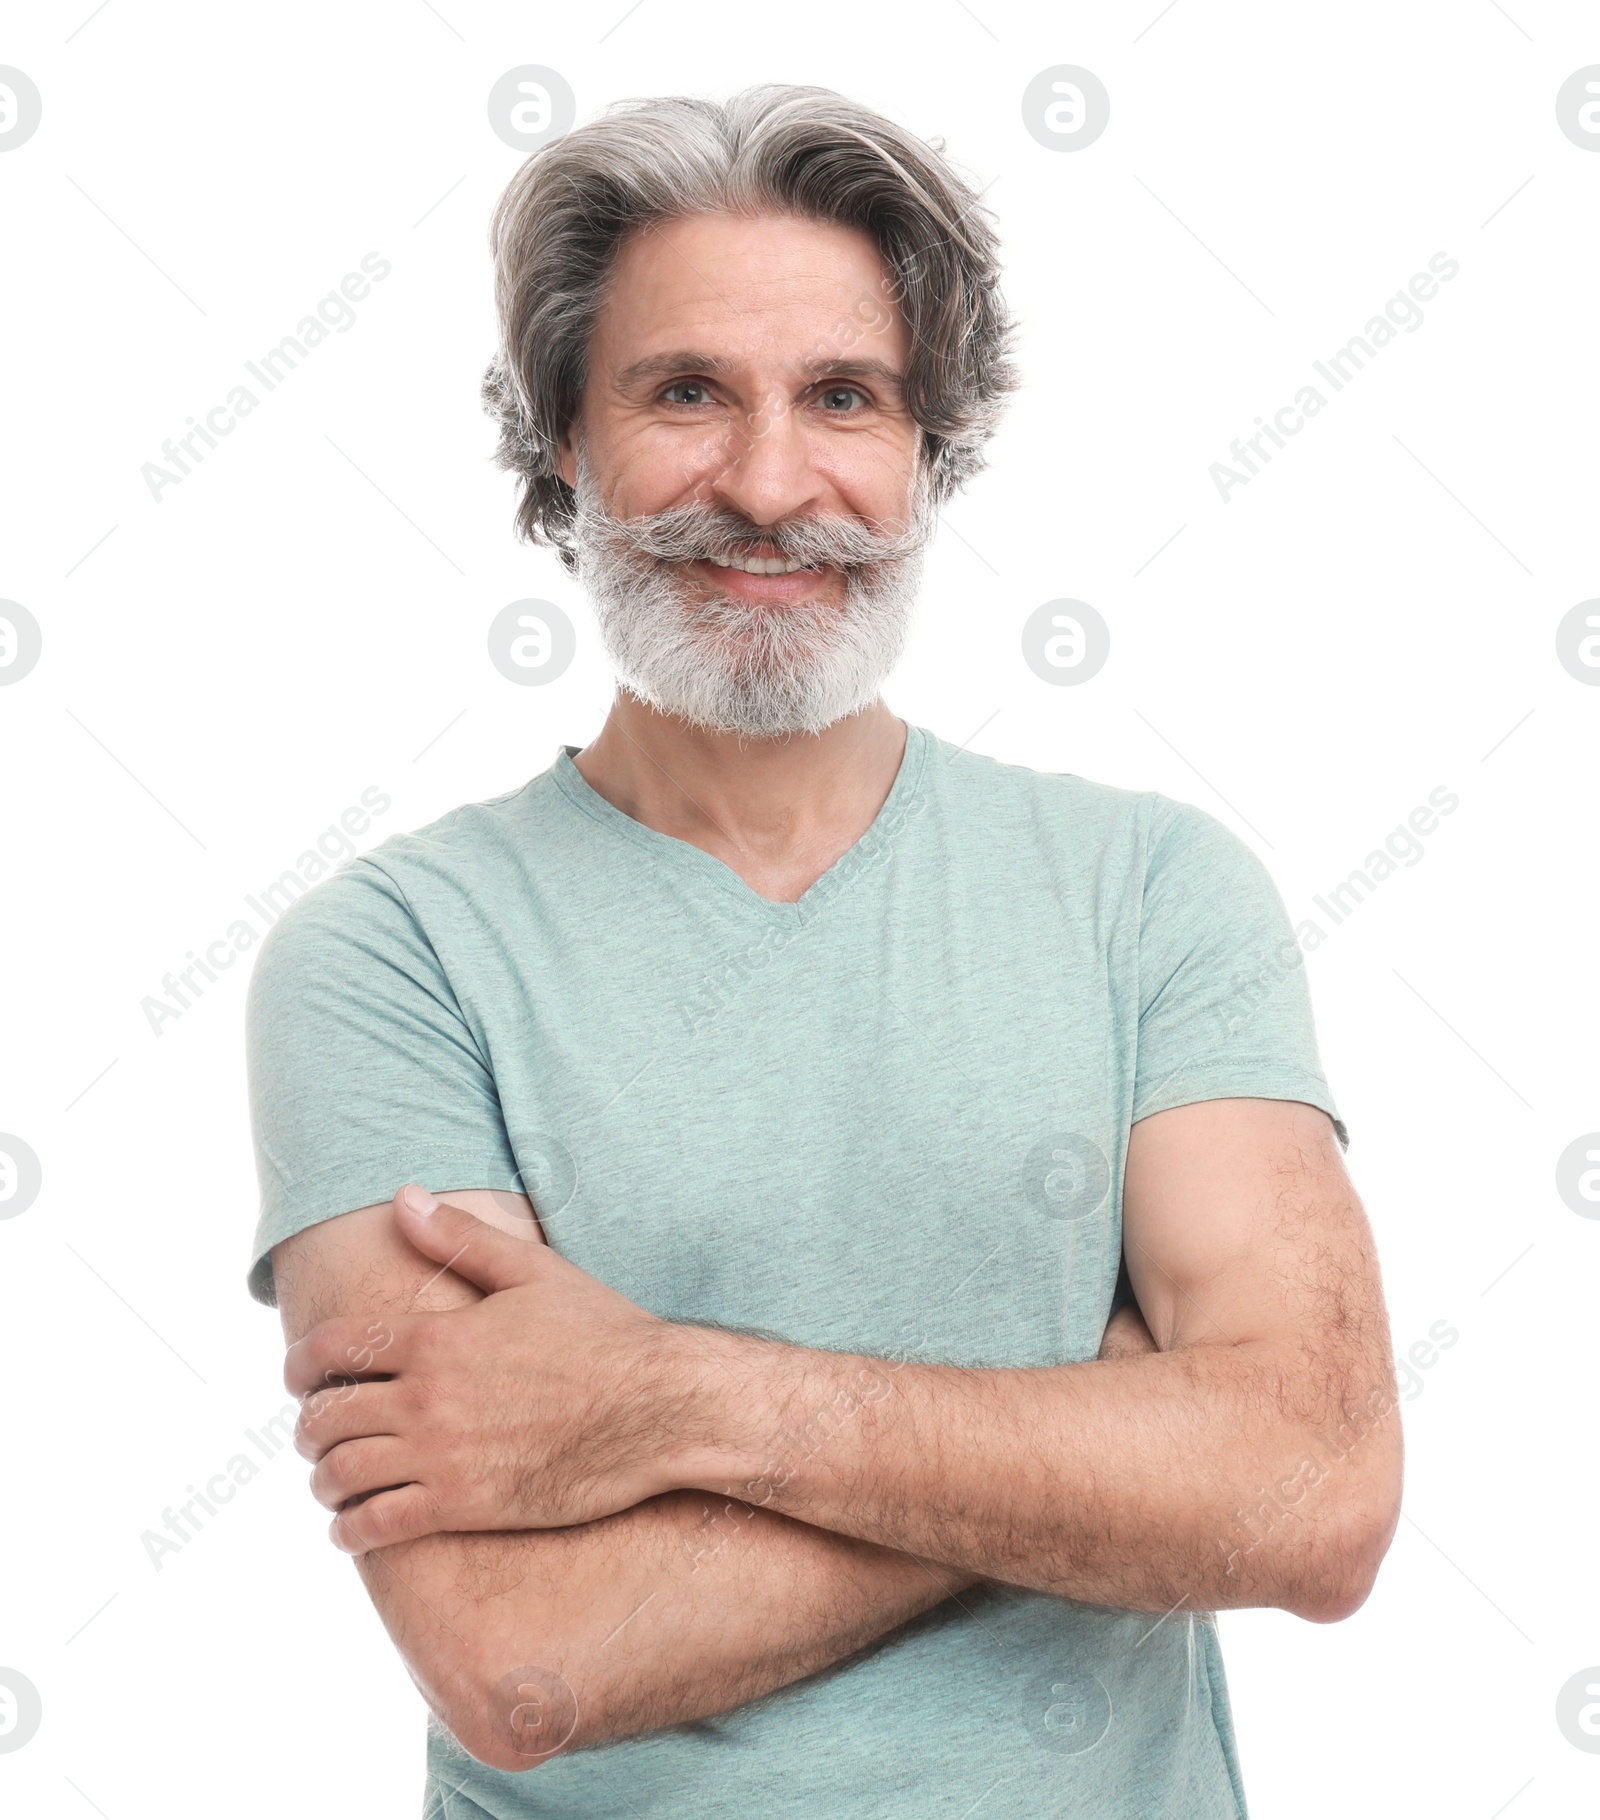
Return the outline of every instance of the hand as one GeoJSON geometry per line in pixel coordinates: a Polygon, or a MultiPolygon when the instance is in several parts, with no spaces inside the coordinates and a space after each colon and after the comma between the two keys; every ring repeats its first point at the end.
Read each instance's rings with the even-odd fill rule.
{"type": "Polygon", "coordinates": [[[673,1487],[666,1464],[678,1328],[649,1314],[531,1236],[514,1236],[446,1203],[420,1213],[434,1198],[410,1184],[395,1198],[395,1217],[409,1240],[428,1256],[489,1292],[481,1301],[449,1311],[326,1320],[288,1350],[284,1382],[303,1401],[294,1444],[316,1466],[311,1483],[317,1500],[337,1513],[328,1533],[337,1546],[354,1555],[433,1533],[566,1526],[613,1514],[673,1487]]]}

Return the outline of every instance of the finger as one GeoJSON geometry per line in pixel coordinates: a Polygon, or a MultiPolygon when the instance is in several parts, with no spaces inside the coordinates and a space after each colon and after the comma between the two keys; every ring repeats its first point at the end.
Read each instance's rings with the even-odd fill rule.
{"type": "Polygon", "coordinates": [[[377,1382],[315,1392],[304,1400],[293,1434],[294,1446],[302,1458],[316,1463],[332,1448],[356,1438],[399,1433],[402,1429],[399,1401],[393,1382],[377,1382]]]}
{"type": "Polygon", "coordinates": [[[365,1507],[350,1501],[415,1483],[414,1451],[398,1436],[386,1435],[350,1440],[332,1448],[317,1465],[310,1477],[311,1491],[317,1502],[336,1512],[348,1504],[354,1511],[365,1507]]]}
{"type": "Polygon", "coordinates": [[[319,1324],[287,1349],[283,1375],[286,1388],[299,1398],[350,1379],[393,1374],[399,1354],[396,1343],[408,1317],[386,1318],[356,1316],[335,1318],[319,1324]]]}
{"type": "Polygon", "coordinates": [[[426,1255],[491,1293],[531,1281],[549,1248],[534,1241],[538,1228],[530,1227],[529,1239],[519,1238],[481,1220],[464,1209],[440,1201],[414,1182],[403,1187],[393,1200],[397,1222],[410,1241],[426,1255]]]}
{"type": "Polygon", "coordinates": [[[440,1532],[446,1525],[437,1517],[435,1500],[423,1486],[415,1484],[384,1491],[336,1514],[329,1528],[330,1540],[343,1551],[354,1556],[440,1532]]]}

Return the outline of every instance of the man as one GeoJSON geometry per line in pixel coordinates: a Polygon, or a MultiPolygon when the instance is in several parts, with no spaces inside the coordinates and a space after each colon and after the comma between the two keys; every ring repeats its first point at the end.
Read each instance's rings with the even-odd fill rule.
{"type": "Polygon", "coordinates": [[[1266,1604],[1328,1622],[1362,1604],[1397,1521],[1400,1445],[1383,1296],[1284,907],[1260,862],[1212,817],[1177,801],[980,759],[896,718],[883,703],[936,506],[976,468],[1014,376],[984,211],[939,152],[830,90],[767,86],[718,106],[678,99],[624,105],[534,154],[501,199],[494,230],[503,349],[486,382],[527,535],[554,543],[589,592],[622,687],[601,734],[516,789],[384,842],[296,902],[265,942],[250,989],[250,1070],[263,1203],[250,1287],[281,1307],[312,1484],[430,1708],[430,1811],[443,1815],[1220,1816],[1245,1812],[1213,1612],[1266,1604]]]}

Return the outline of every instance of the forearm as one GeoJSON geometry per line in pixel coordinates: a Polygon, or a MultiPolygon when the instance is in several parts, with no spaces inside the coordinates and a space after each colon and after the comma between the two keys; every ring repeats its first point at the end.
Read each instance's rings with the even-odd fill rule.
{"type": "MultiPolygon", "coordinates": [[[[973,1577],[704,1493],[670,1491],[595,1522],[563,1528],[433,1533],[359,1556],[358,1568],[384,1623],[433,1712],[467,1749],[511,1770],[530,1767],[511,1747],[508,1707],[497,1690],[513,1670],[541,1667],[569,1683],[579,1711],[568,1747],[723,1712],[841,1661],[971,1584],[973,1577]]],[[[419,1311],[459,1310],[483,1301],[483,1290],[441,1265],[466,1259],[454,1241],[437,1260],[407,1243],[388,1205],[375,1205],[296,1235],[273,1253],[287,1339],[296,1343],[320,1320],[355,1309],[359,1344],[332,1356],[314,1384],[372,1372],[394,1358],[389,1325],[419,1311]]],[[[524,1233],[533,1212],[521,1198],[465,1189],[456,1194],[472,1214],[524,1233]]]]}
{"type": "Polygon", "coordinates": [[[1338,1616],[1370,1553],[1374,1572],[1394,1519],[1380,1509],[1396,1472],[1398,1425],[1386,1361],[1314,1374],[1270,1345],[1218,1345],[1050,1368],[983,1370],[889,1363],[718,1334],[712,1351],[696,1336],[704,1450],[679,1468],[704,1483],[820,1527],[957,1564],[968,1572],[1092,1603],[1160,1612],[1183,1600],[1200,1609],[1277,1604],[1309,1617],[1338,1616]]]}
{"type": "Polygon", "coordinates": [[[739,1502],[677,1491],[597,1522],[558,1530],[436,1535],[360,1557],[362,1576],[395,1644],[437,1716],[473,1755],[506,1769],[532,1768],[545,1759],[526,1750],[540,1735],[512,1731],[515,1670],[537,1667],[558,1674],[573,1691],[577,1721],[565,1748],[694,1720],[734,1708],[841,1661],[972,1583],[974,1577],[739,1502]]]}

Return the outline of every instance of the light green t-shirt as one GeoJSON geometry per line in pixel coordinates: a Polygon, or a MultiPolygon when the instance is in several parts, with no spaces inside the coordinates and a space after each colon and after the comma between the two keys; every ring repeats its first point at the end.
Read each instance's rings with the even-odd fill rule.
{"type": "MultiPolygon", "coordinates": [[[[794,904],[767,902],[710,854],[629,819],[586,784],[567,748],[524,786],[384,841],[296,900],[264,938],[249,989],[247,1058],[262,1200],[248,1287],[271,1301],[270,1246],[315,1222],[391,1198],[402,1183],[527,1190],[558,1251],[660,1316],[760,1330],[797,1344],[913,1361],[1014,1368],[1093,1359],[1119,1277],[1123,1165],[1132,1122],[1179,1104],[1235,1095],[1306,1101],[1325,1110],[1347,1141],[1319,1062],[1301,957],[1275,884],[1249,849],[1210,814],[1168,798],[976,757],[913,725],[893,788],[869,831],[794,904]]],[[[519,1775],[485,1768],[429,1727],[429,1815],[848,1820],[963,1820],[964,1815],[1232,1818],[1245,1812],[1215,1625],[1205,1616],[1154,1617],[1011,1590],[950,1600],[860,1660],[719,1717],[561,1756],[519,1775]]]]}

